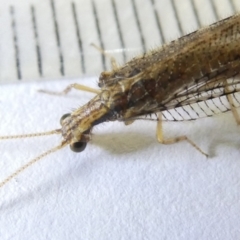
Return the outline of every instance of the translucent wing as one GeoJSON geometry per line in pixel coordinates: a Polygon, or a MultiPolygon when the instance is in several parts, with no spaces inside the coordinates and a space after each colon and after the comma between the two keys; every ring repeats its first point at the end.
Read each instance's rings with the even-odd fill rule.
{"type": "Polygon", "coordinates": [[[227,80],[223,78],[219,79],[220,78],[213,79],[206,83],[202,83],[198,85],[195,85],[190,88],[187,88],[178,93],[175,94],[169,101],[164,103],[165,108],[162,112],[165,120],[171,121],[192,120],[203,117],[213,116],[213,115],[225,112],[230,111],[231,107],[227,98],[228,95],[232,96],[233,102],[233,107],[240,107],[240,79],[235,77],[227,80]]]}

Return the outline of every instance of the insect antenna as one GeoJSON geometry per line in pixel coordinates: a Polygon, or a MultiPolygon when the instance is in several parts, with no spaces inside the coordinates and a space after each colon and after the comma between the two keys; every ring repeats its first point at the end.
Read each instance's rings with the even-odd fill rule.
{"type": "Polygon", "coordinates": [[[44,132],[36,133],[26,134],[14,135],[4,136],[0,136],[0,140],[16,139],[19,138],[26,138],[35,137],[44,136],[56,134],[61,134],[61,129],[57,129],[53,130],[44,132]]]}
{"type": "MultiPolygon", "coordinates": [[[[57,151],[63,148],[67,145],[68,145],[68,141],[62,141],[61,144],[46,151],[30,161],[18,169],[13,173],[6,178],[1,182],[0,183],[0,188],[2,187],[11,180],[15,177],[20,173],[35,163],[42,159],[48,155],[57,151]]],[[[19,138],[23,138],[34,137],[51,135],[56,134],[61,134],[60,129],[58,129],[54,130],[45,132],[29,134],[16,135],[8,136],[0,136],[0,140],[14,139],[19,138]]]]}

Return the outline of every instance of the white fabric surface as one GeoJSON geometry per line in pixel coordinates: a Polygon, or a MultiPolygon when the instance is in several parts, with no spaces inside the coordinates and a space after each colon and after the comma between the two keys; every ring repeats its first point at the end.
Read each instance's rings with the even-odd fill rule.
{"type": "MultiPolygon", "coordinates": [[[[120,123],[104,123],[94,129],[93,140],[82,154],[72,153],[68,147],[45,158],[26,170],[0,189],[0,239],[100,239],[239,239],[240,235],[240,180],[239,135],[240,131],[235,122],[233,116],[229,113],[217,117],[182,123],[165,123],[164,128],[165,136],[177,136],[186,134],[201,148],[213,156],[207,159],[186,142],[165,146],[158,144],[155,137],[156,123],[144,121],[136,122],[127,127],[120,123]]],[[[73,108],[79,107],[93,97],[90,93],[74,92],[65,97],[56,97],[38,93],[37,89],[61,90],[68,84],[77,80],[25,83],[17,85],[2,85],[0,89],[0,135],[36,132],[59,128],[59,118],[73,108]]],[[[0,141],[0,179],[2,180],[32,158],[59,143],[60,136],[31,139],[0,141]]],[[[96,79],[83,79],[77,82],[95,87],[96,79]]]]}

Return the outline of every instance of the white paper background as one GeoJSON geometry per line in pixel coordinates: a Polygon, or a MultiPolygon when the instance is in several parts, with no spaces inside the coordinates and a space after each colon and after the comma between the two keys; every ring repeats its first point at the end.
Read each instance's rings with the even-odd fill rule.
{"type": "MultiPolygon", "coordinates": [[[[0,0],[0,82],[17,82],[20,75],[22,80],[51,79],[69,78],[83,76],[96,76],[103,70],[102,57],[96,49],[90,46],[91,42],[101,46],[109,53],[116,58],[119,65],[124,62],[122,51],[126,53],[126,58],[130,59],[143,51],[143,38],[146,50],[151,49],[169,41],[196,30],[201,26],[205,26],[235,13],[240,9],[240,2],[236,0],[186,0],[182,1],[172,0],[94,0],[27,0],[23,1],[9,0],[0,0]],[[115,2],[120,29],[117,25],[112,2],[115,2]],[[76,33],[76,27],[79,31],[83,49],[79,50],[79,40],[76,33]],[[33,14],[35,18],[36,31],[38,36],[36,41],[34,30],[33,14]],[[138,27],[136,14],[134,14],[133,1],[135,5],[139,23],[138,27]],[[77,18],[78,26],[76,26],[73,11],[73,5],[77,18]],[[39,72],[38,58],[40,59],[42,76],[39,72]],[[100,31],[100,38],[96,26],[96,17],[100,31]],[[58,46],[56,31],[58,31],[60,46],[58,46]],[[82,67],[82,55],[84,59],[85,73],[82,67]],[[55,21],[53,15],[52,2],[55,10],[55,21]],[[156,18],[159,19],[160,28],[159,30],[156,18]],[[19,65],[17,70],[16,63],[17,57],[19,65]],[[93,1],[96,11],[95,15],[93,9],[93,1]],[[122,35],[122,43],[120,42],[120,31],[122,35]],[[39,49],[39,56],[36,50],[37,45],[39,49]],[[156,9],[156,17],[153,10],[156,9]],[[13,19],[15,23],[13,28],[13,19]],[[56,20],[57,30],[55,26],[56,20]],[[60,54],[62,58],[60,62],[60,54]]],[[[110,62],[106,59],[107,68],[110,69],[110,62]]]]}

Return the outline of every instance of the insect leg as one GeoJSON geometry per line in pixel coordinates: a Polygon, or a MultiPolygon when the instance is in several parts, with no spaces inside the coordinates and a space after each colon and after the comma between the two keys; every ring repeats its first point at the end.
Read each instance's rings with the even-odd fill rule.
{"type": "Polygon", "coordinates": [[[200,149],[195,143],[186,136],[181,136],[174,138],[164,139],[163,135],[162,118],[162,114],[160,113],[158,113],[157,131],[157,139],[159,143],[164,144],[173,144],[182,141],[186,141],[190,144],[197,150],[207,157],[208,157],[208,154],[207,154],[200,149]]]}
{"type": "MultiPolygon", "coordinates": [[[[234,107],[233,99],[231,95],[229,93],[227,96],[228,101],[230,105],[231,110],[236,121],[239,126],[240,124],[240,117],[236,107],[234,107]]],[[[229,91],[227,85],[225,88],[226,93],[227,92],[229,91]]]]}
{"type": "Polygon", "coordinates": [[[63,91],[59,92],[56,92],[47,90],[43,90],[41,89],[37,91],[43,93],[44,93],[52,95],[65,95],[69,93],[72,89],[80,90],[81,91],[85,91],[98,94],[99,92],[100,94],[100,90],[89,87],[76,83],[75,83],[73,84],[72,84],[66,87],[63,91]]]}
{"type": "Polygon", "coordinates": [[[105,50],[101,48],[93,43],[91,43],[91,47],[92,46],[98,50],[101,54],[109,58],[110,58],[111,64],[113,70],[117,70],[118,68],[117,64],[116,59],[109,54],[104,51],[105,50]]]}
{"type": "MultiPolygon", "coordinates": [[[[56,92],[47,90],[43,90],[41,89],[37,91],[43,93],[44,93],[52,95],[65,95],[69,93],[72,89],[80,90],[81,91],[85,91],[98,94],[99,93],[102,91],[96,89],[85,86],[80,84],[75,83],[66,87],[63,91],[59,92],[56,92]]],[[[109,58],[110,58],[112,69],[114,70],[118,69],[116,59],[107,53],[102,49],[93,43],[91,45],[97,49],[100,53],[109,58]]]]}
{"type": "Polygon", "coordinates": [[[233,102],[232,96],[228,95],[227,97],[230,104],[230,107],[234,117],[238,125],[240,125],[240,117],[238,112],[236,108],[234,107],[233,102]]]}

